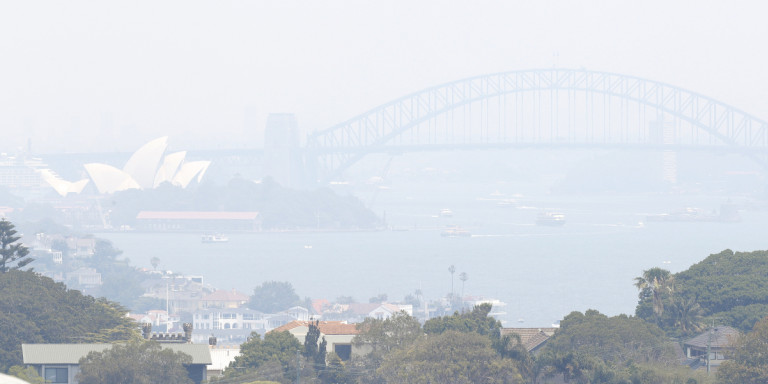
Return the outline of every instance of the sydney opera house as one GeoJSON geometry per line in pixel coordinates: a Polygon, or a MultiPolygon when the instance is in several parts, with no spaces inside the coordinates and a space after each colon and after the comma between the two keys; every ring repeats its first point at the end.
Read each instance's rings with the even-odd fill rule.
{"type": "MultiPolygon", "coordinates": [[[[211,161],[185,161],[186,151],[182,151],[166,154],[167,144],[167,137],[162,137],[151,141],[140,148],[135,152],[121,169],[106,164],[96,163],[84,164],[85,169],[99,193],[104,194],[109,194],[130,189],[148,189],[155,188],[166,182],[185,189],[193,181],[200,182],[211,161]]],[[[69,193],[80,194],[88,182],[88,178],[73,183],[62,179],[51,172],[46,170],[39,170],[43,179],[57,191],[60,195],[65,196],[69,193]]]]}

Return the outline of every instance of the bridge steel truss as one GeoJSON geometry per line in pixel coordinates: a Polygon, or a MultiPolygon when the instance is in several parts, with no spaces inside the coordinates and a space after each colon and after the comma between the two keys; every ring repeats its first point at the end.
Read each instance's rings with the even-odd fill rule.
{"type": "Polygon", "coordinates": [[[570,69],[540,69],[499,73],[469,78],[428,88],[389,102],[327,129],[309,134],[306,145],[308,161],[316,161],[318,179],[325,181],[338,177],[343,171],[369,153],[406,151],[410,149],[526,146],[531,145],[572,146],[656,146],[660,148],[687,147],[717,147],[746,152],[765,164],[768,157],[768,123],[733,107],[706,96],[664,83],[620,74],[570,69]]]}

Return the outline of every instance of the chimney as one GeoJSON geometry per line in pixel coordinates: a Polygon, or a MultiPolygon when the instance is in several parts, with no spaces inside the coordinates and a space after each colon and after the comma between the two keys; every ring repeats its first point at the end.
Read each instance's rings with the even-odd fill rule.
{"type": "Polygon", "coordinates": [[[183,326],[184,336],[185,340],[188,344],[192,342],[192,338],[193,324],[191,323],[184,323],[183,326]]]}
{"type": "Polygon", "coordinates": [[[150,338],[152,330],[152,324],[150,323],[143,323],[141,327],[142,331],[143,338],[148,340],[150,338]]]}

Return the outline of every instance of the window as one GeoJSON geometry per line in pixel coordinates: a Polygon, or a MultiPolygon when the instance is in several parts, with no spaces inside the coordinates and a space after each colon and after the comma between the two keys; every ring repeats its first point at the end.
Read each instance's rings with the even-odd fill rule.
{"type": "Polygon", "coordinates": [[[243,316],[243,320],[254,320],[254,314],[250,313],[244,313],[243,316]]]}
{"type": "Polygon", "coordinates": [[[340,359],[344,361],[348,361],[350,359],[351,355],[351,344],[334,344],[334,352],[338,355],[340,359]]]}
{"type": "Polygon", "coordinates": [[[47,383],[68,383],[68,368],[50,368],[46,367],[44,377],[47,383]]]}

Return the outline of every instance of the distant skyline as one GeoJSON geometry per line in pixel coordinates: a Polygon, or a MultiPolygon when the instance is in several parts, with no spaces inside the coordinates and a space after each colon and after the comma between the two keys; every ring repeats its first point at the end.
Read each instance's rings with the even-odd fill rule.
{"type": "Polygon", "coordinates": [[[768,120],[768,55],[764,48],[768,27],[764,20],[768,5],[757,1],[716,2],[518,1],[406,1],[370,2],[348,1],[220,1],[109,2],[79,1],[6,2],[0,3],[0,119],[0,151],[14,153],[30,144],[34,153],[131,151],[149,140],[167,135],[175,148],[198,149],[260,147],[268,113],[295,113],[302,137],[314,130],[322,129],[411,92],[458,79],[495,72],[557,66],[620,73],[664,82],[706,95],[768,120]]]}

